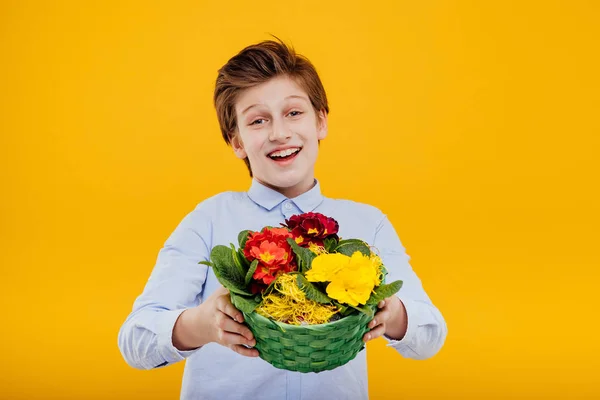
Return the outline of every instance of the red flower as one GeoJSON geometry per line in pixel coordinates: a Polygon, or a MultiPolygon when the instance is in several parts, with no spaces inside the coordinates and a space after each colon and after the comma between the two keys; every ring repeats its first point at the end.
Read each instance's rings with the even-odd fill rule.
{"type": "MultiPolygon", "coordinates": [[[[259,263],[255,272],[253,275],[253,279],[264,282],[267,286],[268,285],[274,281],[276,277],[272,275],[272,271],[268,267],[263,264],[259,263]]],[[[273,272],[277,272],[279,268],[275,268],[273,272]]]]}
{"type": "Polygon", "coordinates": [[[290,256],[289,252],[283,247],[279,247],[279,243],[268,241],[263,241],[257,246],[251,247],[249,251],[253,259],[258,259],[259,263],[269,268],[276,267],[281,264],[285,264],[288,260],[290,256]]]}
{"type": "MultiPolygon", "coordinates": [[[[243,250],[245,257],[251,262],[258,259],[258,265],[253,275],[253,279],[262,285],[269,285],[279,274],[295,271],[297,268],[290,245],[286,240],[292,236],[288,229],[284,228],[265,228],[260,232],[250,232],[243,250]]],[[[253,290],[260,290],[260,285],[258,288],[254,285],[253,290]]]]}
{"type": "Polygon", "coordinates": [[[322,247],[324,239],[332,237],[339,241],[337,234],[339,229],[339,223],[334,219],[319,213],[308,212],[303,214],[292,216],[289,220],[285,220],[286,223],[281,225],[291,230],[292,236],[299,246],[308,247],[311,242],[322,247]]]}

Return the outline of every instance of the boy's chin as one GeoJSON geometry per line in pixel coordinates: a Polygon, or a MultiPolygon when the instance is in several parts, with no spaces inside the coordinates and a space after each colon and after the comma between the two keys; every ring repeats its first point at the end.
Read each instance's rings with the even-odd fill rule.
{"type": "Polygon", "coordinates": [[[262,178],[262,182],[274,188],[283,189],[290,189],[295,188],[304,184],[308,180],[306,176],[302,176],[294,174],[289,174],[289,176],[273,176],[263,179],[262,178]]]}

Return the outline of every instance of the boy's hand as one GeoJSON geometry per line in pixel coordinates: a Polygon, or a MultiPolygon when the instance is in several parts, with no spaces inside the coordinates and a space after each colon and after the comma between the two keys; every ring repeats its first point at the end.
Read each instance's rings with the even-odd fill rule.
{"type": "Polygon", "coordinates": [[[243,345],[253,346],[256,344],[252,333],[247,326],[243,324],[244,320],[243,314],[231,303],[229,292],[226,288],[220,287],[206,300],[209,320],[209,327],[213,332],[214,336],[213,341],[230,348],[242,355],[252,357],[258,356],[258,351],[255,349],[248,349],[243,345]]]}
{"type": "Polygon", "coordinates": [[[364,335],[363,340],[367,342],[385,334],[392,339],[399,340],[403,338],[407,329],[407,317],[404,305],[400,299],[396,296],[392,296],[381,301],[378,305],[379,309],[368,326],[371,330],[364,335]]]}
{"type": "Polygon", "coordinates": [[[215,342],[230,348],[240,354],[249,357],[257,357],[259,352],[255,349],[249,349],[243,345],[254,346],[256,342],[249,328],[243,324],[243,314],[233,306],[227,289],[220,287],[201,304],[197,307],[184,311],[176,323],[173,334],[173,344],[181,350],[187,347],[196,348],[211,342],[215,342]]]}

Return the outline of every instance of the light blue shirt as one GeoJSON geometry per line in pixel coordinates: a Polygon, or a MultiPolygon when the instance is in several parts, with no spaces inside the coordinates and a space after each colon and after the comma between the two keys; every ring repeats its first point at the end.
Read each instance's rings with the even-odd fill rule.
{"type": "Polygon", "coordinates": [[[403,339],[398,341],[387,338],[388,345],[407,358],[424,359],[435,355],[443,345],[448,330],[440,311],[433,305],[409,263],[409,257],[389,220],[381,211],[372,206],[351,201],[327,198],[322,195],[319,182],[309,191],[291,200],[254,180],[248,192],[224,192],[203,201],[181,221],[159,252],[156,264],[141,295],[135,300],[132,311],[120,329],[118,340],[120,351],[128,364],[137,369],[153,369],[186,360],[182,384],[181,399],[242,399],[305,400],[368,399],[366,349],[362,351],[350,362],[333,370],[316,373],[301,373],[277,369],[258,357],[245,357],[214,342],[192,351],[179,351],[172,345],[172,331],[177,318],[184,310],[198,305],[220,285],[211,269],[197,262],[208,259],[211,248],[216,245],[237,244],[237,234],[244,229],[259,230],[265,226],[277,226],[292,215],[307,212],[318,212],[336,219],[339,223],[339,235],[343,238],[359,238],[376,247],[389,273],[387,281],[403,280],[403,286],[397,294],[405,306],[408,318],[408,329],[403,339]]]}

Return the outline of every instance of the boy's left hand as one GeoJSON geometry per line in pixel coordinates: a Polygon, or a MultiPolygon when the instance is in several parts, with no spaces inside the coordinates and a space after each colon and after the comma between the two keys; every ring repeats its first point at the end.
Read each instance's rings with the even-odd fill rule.
{"type": "Polygon", "coordinates": [[[367,342],[385,334],[392,339],[399,340],[403,338],[407,329],[407,317],[406,310],[403,303],[397,296],[392,296],[381,301],[378,305],[379,309],[368,326],[371,330],[364,335],[363,340],[367,342]]]}

